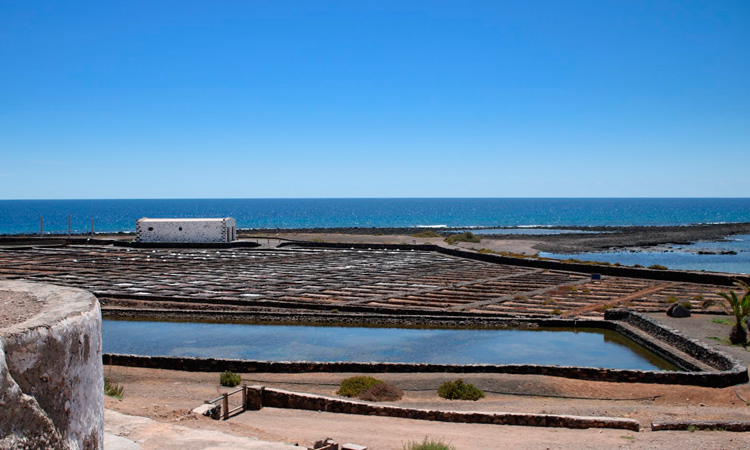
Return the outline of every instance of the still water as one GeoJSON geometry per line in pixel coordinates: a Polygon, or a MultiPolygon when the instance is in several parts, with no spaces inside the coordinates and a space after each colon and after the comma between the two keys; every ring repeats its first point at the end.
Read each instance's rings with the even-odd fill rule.
{"type": "Polygon", "coordinates": [[[585,328],[489,329],[424,329],[263,325],[103,320],[103,348],[105,353],[130,354],[150,356],[172,356],[280,361],[312,361],[395,362],[449,364],[539,364],[649,370],[679,370],[675,366],[611,330],[585,328]]]}
{"type": "Polygon", "coordinates": [[[628,265],[638,264],[647,267],[653,265],[662,265],[671,269],[720,272],[746,274],[750,273],[750,235],[735,235],[720,241],[702,242],[686,245],[675,245],[667,248],[658,247],[652,250],[592,252],[573,254],[563,254],[540,252],[538,256],[563,260],[573,258],[581,260],[598,261],[628,265]]]}

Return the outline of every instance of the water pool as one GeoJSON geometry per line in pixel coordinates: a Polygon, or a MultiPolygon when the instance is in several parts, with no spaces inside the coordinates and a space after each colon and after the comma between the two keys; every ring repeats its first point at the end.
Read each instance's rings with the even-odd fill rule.
{"type": "Polygon", "coordinates": [[[616,251],[592,252],[573,254],[564,254],[540,252],[539,256],[549,258],[565,260],[571,258],[592,261],[599,261],[629,265],[639,264],[645,267],[653,265],[662,265],[671,269],[688,270],[699,270],[745,274],[750,273],[750,235],[736,235],[721,241],[702,242],[686,245],[675,245],[668,248],[658,248],[653,250],[633,251],[616,251]]]}
{"type": "Polygon", "coordinates": [[[105,353],[131,354],[147,356],[169,356],[277,361],[312,361],[393,362],[447,364],[537,364],[647,370],[680,370],[669,362],[611,330],[587,328],[479,329],[426,329],[263,325],[103,320],[103,349],[105,353]]]}

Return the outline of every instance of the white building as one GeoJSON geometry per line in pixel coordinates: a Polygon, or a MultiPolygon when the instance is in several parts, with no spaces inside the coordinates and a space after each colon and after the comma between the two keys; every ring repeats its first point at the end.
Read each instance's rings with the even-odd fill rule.
{"type": "Polygon", "coordinates": [[[236,240],[236,220],[230,217],[224,218],[166,219],[142,218],[137,221],[136,228],[136,241],[141,242],[186,243],[217,243],[230,242],[236,240]]]}

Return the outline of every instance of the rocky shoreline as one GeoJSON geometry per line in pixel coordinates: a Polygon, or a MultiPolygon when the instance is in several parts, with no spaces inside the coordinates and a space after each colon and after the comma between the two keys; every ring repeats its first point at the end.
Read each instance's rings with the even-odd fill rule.
{"type": "MultiPolygon", "coordinates": [[[[711,241],[720,240],[733,235],[750,234],[750,223],[728,223],[726,224],[702,224],[678,226],[630,226],[596,227],[564,226],[552,228],[558,230],[584,231],[588,233],[552,234],[484,234],[490,229],[513,229],[513,227],[483,228],[482,239],[489,239],[509,241],[534,241],[533,247],[539,251],[554,253],[577,253],[639,247],[651,247],[670,244],[677,245],[684,245],[702,241],[711,241]]],[[[444,237],[467,228],[376,228],[348,227],[346,228],[329,228],[258,230],[241,230],[240,236],[274,235],[283,238],[289,235],[308,234],[324,236],[329,235],[380,236],[386,235],[413,236],[430,230],[444,237]]],[[[542,230],[550,227],[537,227],[542,230]]]]}

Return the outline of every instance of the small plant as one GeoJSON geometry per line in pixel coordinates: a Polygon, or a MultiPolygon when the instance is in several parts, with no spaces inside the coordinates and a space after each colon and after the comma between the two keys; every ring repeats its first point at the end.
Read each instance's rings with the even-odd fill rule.
{"type": "Polygon", "coordinates": [[[591,290],[587,288],[583,288],[581,292],[585,294],[587,294],[591,293],[591,290]]]}
{"type": "Polygon", "coordinates": [[[742,322],[750,316],[750,285],[744,282],[737,280],[736,286],[745,290],[744,296],[740,297],[733,291],[730,290],[729,293],[721,292],[719,294],[726,302],[721,304],[729,315],[734,317],[735,322],[730,332],[729,339],[732,344],[744,344],[747,340],[747,333],[744,328],[742,322]]]}
{"type": "Polygon", "coordinates": [[[461,399],[462,400],[470,400],[475,401],[485,397],[484,392],[472,384],[463,382],[460,378],[455,381],[445,381],[438,389],[438,395],[443,398],[451,400],[461,399]]]}
{"type": "Polygon", "coordinates": [[[402,449],[405,450],[454,450],[456,448],[439,440],[428,439],[426,436],[422,442],[409,442],[403,445],[402,449]]]}
{"type": "Polygon", "coordinates": [[[569,286],[568,289],[570,292],[574,292],[578,291],[578,288],[575,286],[569,286]]]}
{"type": "Polygon", "coordinates": [[[435,238],[440,237],[442,236],[438,233],[432,230],[424,230],[417,233],[411,235],[412,237],[421,238],[435,238]]]}
{"type": "Polygon", "coordinates": [[[460,242],[478,243],[481,242],[481,236],[477,236],[470,232],[466,232],[464,233],[456,234],[446,237],[444,241],[451,245],[460,242]]]}
{"type": "Polygon", "coordinates": [[[687,431],[688,431],[692,433],[696,431],[697,429],[697,427],[696,426],[691,424],[687,427],[687,431]]]}
{"type": "Polygon", "coordinates": [[[563,311],[557,308],[556,307],[550,314],[554,316],[558,316],[562,315],[563,311]]]}
{"type": "Polygon", "coordinates": [[[122,400],[124,388],[118,384],[111,382],[108,378],[104,377],[104,391],[105,395],[122,400]]]}
{"type": "Polygon", "coordinates": [[[357,397],[363,392],[377,385],[385,383],[383,381],[370,376],[355,376],[342,380],[337,395],[348,397],[357,397]]]}
{"type": "Polygon", "coordinates": [[[693,296],[693,300],[698,301],[700,301],[699,302],[704,300],[704,296],[701,294],[697,294],[693,296]]]}
{"type": "Polygon", "coordinates": [[[670,304],[678,302],[679,298],[677,296],[673,295],[669,295],[664,298],[664,302],[670,304]]]}
{"type": "Polygon", "coordinates": [[[396,401],[401,399],[404,394],[403,390],[390,383],[382,383],[371,387],[363,391],[358,395],[361,400],[380,402],[381,401],[396,401]]]}
{"type": "Polygon", "coordinates": [[[241,377],[239,374],[235,374],[228,370],[220,375],[220,385],[228,387],[235,387],[241,383],[241,377]]]}
{"type": "Polygon", "coordinates": [[[685,302],[680,302],[679,305],[686,309],[692,309],[693,307],[692,303],[688,301],[683,301],[685,302]]]}
{"type": "Polygon", "coordinates": [[[728,318],[716,318],[712,319],[712,321],[713,323],[725,325],[732,325],[732,320],[728,318]]]}
{"type": "Polygon", "coordinates": [[[521,301],[526,300],[527,298],[525,295],[521,294],[517,294],[514,296],[514,300],[521,301]]]}
{"type": "Polygon", "coordinates": [[[634,264],[633,267],[636,268],[642,268],[644,267],[640,264],[634,264]]]}
{"type": "Polygon", "coordinates": [[[648,266],[649,269],[658,270],[668,270],[668,268],[666,266],[662,265],[655,264],[655,265],[648,266]]]}
{"type": "Polygon", "coordinates": [[[545,298],[542,302],[543,305],[550,305],[555,303],[555,299],[545,298]]]}

